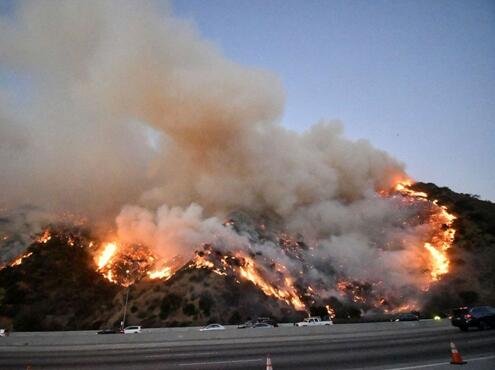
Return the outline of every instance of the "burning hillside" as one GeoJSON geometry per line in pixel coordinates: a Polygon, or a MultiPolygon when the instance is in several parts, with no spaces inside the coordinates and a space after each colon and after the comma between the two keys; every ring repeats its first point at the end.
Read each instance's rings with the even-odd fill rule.
{"type": "Polygon", "coordinates": [[[0,258],[9,266],[2,271],[23,268],[34,255],[27,247],[34,233],[39,235],[38,247],[62,240],[67,246],[80,245],[91,255],[93,272],[118,288],[138,283],[169,282],[183,269],[208,271],[237,284],[250,283],[264,295],[295,310],[308,311],[316,304],[334,311],[335,300],[351,303],[359,312],[408,310],[421,307],[428,295],[452,275],[452,257],[458,213],[428,191],[415,188],[401,163],[364,140],[348,140],[339,122],[321,122],[301,133],[281,126],[283,90],[277,77],[269,72],[246,68],[224,58],[217,48],[201,38],[189,23],[176,19],[167,8],[157,12],[151,3],[85,1],[60,7],[52,2],[21,2],[10,20],[0,19],[0,44],[5,45],[0,60],[3,68],[11,68],[31,82],[29,105],[22,101],[24,109],[16,109],[0,95],[0,138],[10,145],[0,146],[1,189],[6,189],[0,195],[0,258]],[[81,245],[76,233],[55,226],[45,231],[46,225],[75,225],[92,231],[81,245]]]}
{"type": "MultiPolygon", "coordinates": [[[[480,279],[482,275],[491,274],[493,267],[483,262],[486,258],[475,260],[469,250],[476,247],[480,256],[489,256],[494,250],[488,239],[471,240],[471,229],[483,230],[484,225],[478,222],[485,214],[464,210],[473,208],[468,203],[484,205],[487,217],[495,211],[490,203],[420,184],[409,189],[432,191],[441,201],[416,200],[397,192],[379,195],[395,198],[404,206],[408,207],[419,202],[420,215],[410,219],[413,223],[420,219],[437,222],[442,220],[422,243],[416,245],[416,258],[427,262],[419,272],[425,284],[405,287],[399,294],[389,290],[383,280],[363,280],[348,275],[335,264],[325,281],[321,280],[321,267],[310,257],[316,253],[314,247],[303,240],[301,235],[293,238],[279,230],[280,226],[273,216],[255,217],[242,212],[234,212],[222,227],[239,234],[247,233],[251,249],[232,249],[228,251],[206,243],[199,245],[189,260],[176,258],[171,261],[163,261],[153,256],[150,249],[143,246],[101,242],[79,228],[53,227],[42,232],[24,254],[0,270],[0,287],[4,292],[0,320],[9,326],[9,316],[17,329],[94,328],[104,324],[112,325],[121,319],[124,292],[126,285],[131,287],[129,319],[133,322],[143,322],[150,326],[204,323],[211,319],[235,323],[257,315],[271,315],[284,320],[296,319],[296,310],[321,314],[325,312],[338,318],[357,317],[366,312],[393,312],[426,309],[430,312],[450,309],[452,305],[491,301],[493,284],[492,277],[480,279]],[[459,216],[455,223],[460,228],[455,241],[462,249],[453,245],[443,251],[446,241],[440,236],[450,235],[452,217],[443,218],[442,213],[448,211],[437,203],[447,203],[459,216]],[[290,262],[285,265],[274,262],[272,250],[265,253],[256,248],[262,243],[272,242],[290,262]],[[425,245],[435,246],[448,262],[447,272],[439,274],[438,260],[425,245]],[[87,319],[80,322],[75,318],[81,299],[90,299],[84,305],[87,319]],[[291,267],[295,260],[301,271],[295,275],[291,267]],[[469,276],[468,280],[459,280],[458,275],[469,276]],[[478,272],[473,274],[472,266],[477,266],[478,272]],[[84,291],[83,296],[72,289],[84,291]],[[106,308],[101,312],[103,301],[106,308]],[[37,299],[31,297],[37,292],[37,299]]],[[[415,266],[418,262],[410,261],[410,266],[415,266]]],[[[486,234],[477,232],[481,238],[486,234]]]]}
{"type": "MultiPolygon", "coordinates": [[[[302,235],[294,237],[281,228],[280,221],[276,222],[264,216],[261,220],[241,212],[234,213],[222,226],[223,236],[215,235],[216,242],[200,244],[192,255],[177,255],[170,259],[161,258],[153,254],[152,249],[141,244],[131,244],[115,241],[100,244],[96,241],[88,241],[87,245],[94,257],[94,269],[112,283],[128,286],[142,279],[167,280],[186,264],[189,268],[207,269],[221,276],[231,276],[237,281],[243,280],[251,282],[266,295],[282,301],[300,311],[308,311],[310,306],[326,302],[333,294],[345,301],[354,302],[361,310],[394,311],[419,309],[423,293],[450,271],[448,251],[454,240],[455,230],[451,227],[455,217],[449,213],[446,207],[439,205],[437,200],[429,200],[426,193],[413,191],[408,184],[400,183],[390,192],[381,192],[380,196],[397,202],[397,207],[413,208],[414,214],[400,224],[399,229],[418,228],[426,229],[422,240],[411,246],[408,241],[388,240],[376,250],[381,254],[387,253],[391,243],[398,243],[393,249],[408,250],[408,269],[419,269],[400,273],[410,273],[419,280],[402,283],[407,293],[398,296],[383,279],[359,279],[347,273],[344,267],[332,259],[326,261],[333,270],[323,270],[315,260],[322,248],[320,239],[306,243],[302,235]]],[[[36,243],[45,244],[53,237],[65,240],[68,246],[73,246],[79,237],[68,231],[47,229],[38,236],[36,243]]],[[[11,262],[9,266],[18,266],[33,254],[29,251],[11,262]]]]}
{"type": "Polygon", "coordinates": [[[291,236],[279,223],[265,217],[257,218],[241,212],[231,214],[217,234],[213,234],[213,239],[197,245],[198,249],[191,255],[177,255],[170,259],[160,259],[144,247],[124,248],[119,249],[119,243],[108,243],[101,250],[98,259],[98,269],[110,280],[125,284],[121,277],[131,272],[138,279],[143,277],[168,279],[186,262],[191,267],[210,269],[220,275],[229,275],[250,281],[261,289],[266,295],[274,297],[291,305],[297,310],[307,310],[311,304],[320,303],[334,294],[360,304],[367,310],[372,309],[389,311],[405,308],[419,308],[422,294],[449,271],[448,250],[454,241],[455,231],[452,226],[455,218],[444,206],[439,205],[437,200],[428,200],[427,194],[413,191],[408,184],[400,183],[390,192],[381,192],[380,196],[394,202],[396,207],[414,210],[412,214],[403,220],[394,231],[407,236],[407,229],[421,230],[421,239],[401,239],[392,238],[375,247],[378,255],[405,253],[408,259],[406,266],[397,266],[397,274],[409,275],[416,280],[400,282],[402,288],[407,288],[407,293],[398,297],[388,283],[383,281],[383,277],[364,279],[350,275],[343,266],[331,258],[326,261],[331,268],[330,272],[319,266],[317,258],[323,248],[321,240],[305,241],[303,235],[291,236]]]}

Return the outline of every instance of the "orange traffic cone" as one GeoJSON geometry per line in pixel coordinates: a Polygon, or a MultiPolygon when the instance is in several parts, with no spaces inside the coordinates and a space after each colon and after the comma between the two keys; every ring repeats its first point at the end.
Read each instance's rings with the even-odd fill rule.
{"type": "Polygon", "coordinates": [[[267,356],[266,366],[266,370],[273,370],[272,364],[271,362],[270,353],[268,353],[267,356]]]}
{"type": "Polygon", "coordinates": [[[452,359],[451,364],[466,364],[466,362],[462,360],[461,354],[460,354],[455,345],[451,340],[450,344],[451,350],[451,357],[452,359]]]}

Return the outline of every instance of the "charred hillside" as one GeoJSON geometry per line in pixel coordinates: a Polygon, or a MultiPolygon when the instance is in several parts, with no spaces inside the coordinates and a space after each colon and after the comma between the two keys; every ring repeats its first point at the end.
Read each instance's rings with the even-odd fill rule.
{"type": "MultiPolygon", "coordinates": [[[[60,229],[40,236],[23,254],[24,258],[15,260],[0,270],[0,326],[16,330],[60,330],[93,329],[104,327],[117,327],[121,322],[127,288],[109,281],[97,267],[91,238],[79,230],[60,229]]],[[[148,327],[201,325],[212,321],[235,324],[257,316],[270,316],[282,321],[299,319],[305,312],[298,311],[286,300],[268,295],[261,286],[232,272],[243,268],[247,270],[251,266],[247,261],[260,262],[264,253],[253,251],[247,259],[229,254],[217,253],[212,247],[204,246],[196,257],[173,274],[161,280],[142,279],[130,285],[126,324],[142,324],[148,327]]],[[[439,205],[446,206],[456,217],[452,226],[455,230],[455,240],[448,252],[450,270],[425,293],[421,310],[424,314],[447,313],[453,306],[495,303],[495,205],[476,196],[456,193],[447,188],[425,183],[417,183],[412,187],[415,191],[428,193],[429,199],[436,199],[439,205]]],[[[373,295],[374,285],[361,282],[347,282],[340,292],[336,292],[322,300],[306,292],[300,296],[310,313],[325,315],[327,303],[332,308],[337,319],[357,318],[365,313],[369,304],[363,299],[373,295]]],[[[270,234],[278,228],[265,219],[261,228],[244,213],[236,213],[224,226],[246,235],[248,230],[257,229],[250,234],[251,241],[261,239],[279,243],[287,255],[309,249],[304,243],[277,237],[278,233],[270,234]]],[[[312,273],[311,265],[307,265],[303,275],[312,273]]],[[[303,291],[304,286],[295,282],[294,289],[303,291]]],[[[331,286],[331,281],[321,281],[322,286],[331,286]]],[[[401,305],[399,297],[395,305],[401,305]]]]}
{"type": "MultiPolygon", "coordinates": [[[[3,268],[0,272],[0,326],[20,331],[96,329],[102,327],[118,327],[122,318],[126,288],[110,282],[99,272],[95,270],[93,257],[88,248],[75,241],[68,242],[66,238],[53,235],[50,240],[33,243],[27,250],[21,263],[3,268]]],[[[280,320],[298,319],[302,316],[286,303],[267,296],[252,283],[238,280],[231,276],[221,276],[209,269],[186,266],[177,272],[171,279],[166,281],[142,280],[130,286],[127,316],[127,324],[139,324],[149,327],[198,325],[213,321],[236,324],[258,316],[273,316],[280,320]]]]}
{"type": "Polygon", "coordinates": [[[112,299],[121,288],[109,282],[99,273],[95,271],[93,259],[82,239],[78,238],[67,239],[54,233],[49,240],[36,241],[27,250],[20,264],[12,266],[8,266],[0,270],[0,326],[22,331],[53,330],[71,330],[95,328],[100,326],[102,317],[108,316],[108,312],[112,310],[112,299]]]}
{"type": "MultiPolygon", "coordinates": [[[[128,312],[126,321],[129,325],[134,324],[140,324],[149,327],[203,325],[210,322],[219,322],[229,324],[238,324],[248,319],[260,316],[269,316],[285,321],[299,318],[304,315],[297,312],[286,303],[267,296],[250,282],[240,281],[231,276],[221,276],[209,269],[201,268],[193,268],[188,266],[180,270],[169,280],[164,282],[156,281],[140,281],[129,288],[128,312]]],[[[108,321],[108,325],[118,325],[122,317],[122,310],[118,310],[108,321]]],[[[114,306],[122,308],[126,292],[121,292],[114,302],[114,306]]]]}
{"type": "Polygon", "coordinates": [[[449,253],[451,264],[451,271],[444,279],[431,289],[429,300],[425,306],[425,310],[448,310],[453,306],[462,305],[485,304],[495,304],[495,249],[495,204],[491,202],[482,200],[476,195],[457,193],[446,187],[439,187],[431,183],[417,183],[412,187],[418,191],[425,191],[432,199],[437,199],[439,203],[446,206],[457,217],[453,225],[456,230],[455,241],[449,253]]]}

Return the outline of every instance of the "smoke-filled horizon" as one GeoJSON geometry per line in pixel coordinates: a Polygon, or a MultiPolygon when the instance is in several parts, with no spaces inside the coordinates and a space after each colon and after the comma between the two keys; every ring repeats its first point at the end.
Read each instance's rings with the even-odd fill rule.
{"type": "Polygon", "coordinates": [[[320,267],[308,272],[308,279],[332,286],[336,278],[325,282],[325,272],[337,265],[348,276],[365,281],[385,280],[393,288],[408,286],[423,287],[429,276],[425,274],[426,250],[417,251],[433,232],[428,224],[403,225],[423,207],[404,207],[399,200],[378,196],[377,191],[389,189],[401,179],[405,179],[404,165],[366,141],[350,141],[343,136],[341,123],[320,121],[304,133],[296,133],[281,126],[278,121],[283,109],[284,90],[275,74],[242,66],[227,60],[213,44],[201,38],[190,24],[165,11],[158,12],[148,2],[100,1],[70,2],[34,1],[22,3],[12,19],[0,19],[0,62],[2,67],[29,78],[31,85],[27,104],[20,109],[13,108],[7,91],[0,94],[1,205],[8,211],[30,204],[50,214],[73,213],[110,228],[115,224],[120,240],[131,243],[143,243],[164,259],[191,254],[200,243],[215,242],[223,249],[259,250],[297,273],[301,270],[300,262],[294,262],[272,244],[251,242],[248,234],[236,233],[222,226],[223,217],[236,210],[275,215],[281,219],[285,230],[295,235],[300,233],[312,248],[304,259],[320,262],[320,267]]]}
{"type": "Polygon", "coordinates": [[[2,185],[3,206],[31,204],[57,211],[83,212],[93,216],[117,210],[124,204],[138,202],[156,207],[163,204],[186,206],[196,201],[213,213],[239,207],[274,210],[283,216],[299,206],[333,198],[348,200],[361,199],[368,191],[387,188],[399,177],[404,177],[403,165],[365,141],[352,142],[344,139],[340,123],[320,122],[302,135],[286,129],[277,122],[283,108],[283,89],[274,73],[250,69],[225,60],[215,46],[199,37],[191,25],[175,18],[169,13],[157,12],[150,3],[87,2],[71,4],[38,1],[23,3],[13,17],[0,21],[1,66],[29,78],[32,83],[28,104],[17,110],[10,104],[8,90],[1,95],[2,185]]]}

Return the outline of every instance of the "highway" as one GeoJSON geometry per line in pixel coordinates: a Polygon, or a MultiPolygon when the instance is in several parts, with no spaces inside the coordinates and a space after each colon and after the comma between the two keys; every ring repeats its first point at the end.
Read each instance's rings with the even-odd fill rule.
{"type": "Polygon", "coordinates": [[[220,332],[201,332],[196,328],[149,329],[140,334],[95,335],[95,331],[83,332],[15,333],[8,337],[0,338],[0,369],[62,369],[182,369],[186,370],[203,369],[266,369],[266,355],[270,352],[274,370],[285,369],[388,369],[392,370],[427,369],[451,369],[449,344],[452,339],[468,364],[461,369],[495,369],[495,330],[480,331],[474,330],[464,333],[451,326],[449,320],[435,321],[352,324],[343,324],[326,327],[298,328],[291,326],[268,329],[242,329],[230,328],[220,332]]]}

